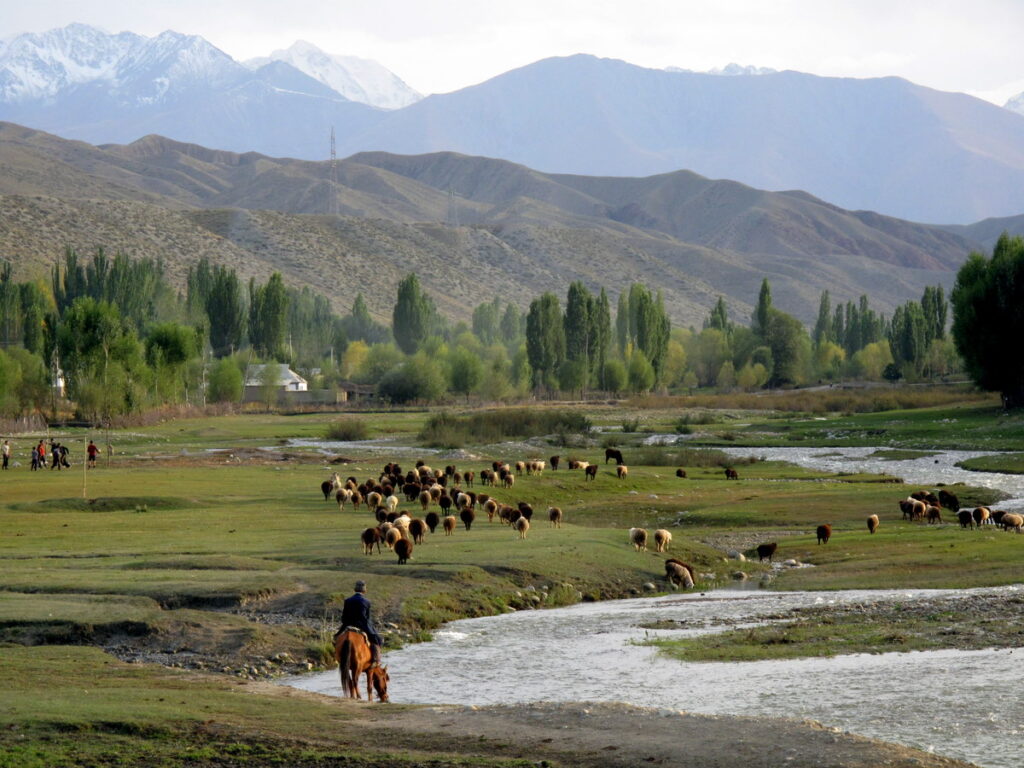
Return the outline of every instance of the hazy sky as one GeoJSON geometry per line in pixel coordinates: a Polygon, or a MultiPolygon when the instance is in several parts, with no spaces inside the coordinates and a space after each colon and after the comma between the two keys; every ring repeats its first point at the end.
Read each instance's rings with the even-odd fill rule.
{"type": "Polygon", "coordinates": [[[703,70],[733,62],[837,76],[864,77],[898,75],[927,86],[971,93],[999,103],[1024,89],[1024,0],[671,0],[229,0],[0,0],[0,37],[7,38],[22,32],[39,32],[78,21],[113,32],[128,30],[151,36],[167,29],[200,35],[238,60],[266,54],[302,38],[331,53],[354,55],[378,60],[423,93],[452,91],[548,56],[588,53],[657,68],[672,66],[703,70]]]}

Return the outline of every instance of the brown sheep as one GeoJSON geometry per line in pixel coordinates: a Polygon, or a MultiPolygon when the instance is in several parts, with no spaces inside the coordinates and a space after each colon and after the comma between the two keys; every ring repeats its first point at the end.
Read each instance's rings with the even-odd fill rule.
{"type": "Polygon", "coordinates": [[[432,500],[431,493],[427,490],[422,490],[418,497],[419,502],[424,513],[428,508],[432,500]]]}
{"type": "Polygon", "coordinates": [[[646,530],[642,528],[631,528],[629,531],[629,541],[634,547],[636,551],[646,551],[647,541],[648,535],[646,530]]]}
{"type": "Polygon", "coordinates": [[[973,529],[974,525],[974,519],[971,511],[966,509],[960,509],[957,513],[958,520],[962,528],[966,528],[973,529]]]}
{"type": "Polygon", "coordinates": [[[394,550],[398,558],[398,564],[405,564],[411,557],[413,549],[413,542],[408,539],[402,538],[395,545],[394,550]]]}
{"type": "Polygon", "coordinates": [[[376,528],[367,528],[362,532],[361,537],[363,548],[363,553],[369,555],[373,554],[374,545],[376,545],[379,554],[381,550],[380,545],[381,538],[380,531],[376,528]]]}
{"type": "Polygon", "coordinates": [[[464,524],[466,530],[469,531],[475,519],[475,513],[471,508],[465,507],[460,512],[460,518],[464,524]]]}
{"type": "Polygon", "coordinates": [[[514,484],[515,480],[515,476],[511,473],[506,473],[503,478],[503,487],[508,488],[512,488],[514,484]]]}
{"type": "Polygon", "coordinates": [[[685,589],[694,587],[694,574],[691,566],[674,558],[671,558],[665,561],[665,567],[666,579],[671,587],[675,588],[682,585],[685,589]]]}
{"type": "Polygon", "coordinates": [[[498,509],[498,503],[493,499],[489,498],[484,504],[484,510],[486,511],[489,522],[493,522],[493,519],[498,509]]]}
{"type": "Polygon", "coordinates": [[[522,475],[526,472],[527,464],[523,461],[517,461],[515,465],[515,470],[517,474],[522,475]]]}
{"type": "Polygon", "coordinates": [[[932,524],[934,522],[941,523],[942,521],[940,508],[938,506],[928,505],[926,512],[927,520],[928,524],[932,524]]]}
{"type": "Polygon", "coordinates": [[[628,475],[628,467],[622,464],[618,464],[616,468],[617,476],[620,480],[625,479],[628,475]]]}
{"type": "Polygon", "coordinates": [[[363,500],[361,493],[357,490],[353,490],[350,499],[355,510],[358,510],[363,500]]]}
{"type": "Polygon", "coordinates": [[[831,525],[825,524],[817,527],[816,531],[817,541],[818,544],[827,544],[831,536],[832,532],[831,525]]]}
{"type": "Polygon", "coordinates": [[[1024,515],[1014,513],[1004,512],[1000,521],[1004,531],[1009,531],[1012,527],[1017,533],[1021,533],[1024,528],[1024,515]]]}
{"type": "Polygon", "coordinates": [[[871,514],[867,519],[867,526],[870,534],[874,534],[879,526],[879,518],[877,514],[871,514]]]}
{"type": "Polygon", "coordinates": [[[584,468],[585,475],[585,479],[587,481],[596,479],[598,469],[598,465],[589,465],[584,468]]]}
{"type": "Polygon", "coordinates": [[[560,528],[563,517],[563,514],[561,509],[557,507],[551,507],[548,511],[549,522],[554,527],[560,528]]]}
{"type": "Polygon", "coordinates": [[[760,562],[767,558],[771,564],[778,545],[775,541],[771,543],[762,544],[757,546],[757,553],[760,562]]]}
{"type": "Polygon", "coordinates": [[[415,544],[423,544],[428,527],[426,521],[416,518],[411,520],[408,527],[409,532],[415,544]]]}
{"type": "Polygon", "coordinates": [[[560,455],[554,455],[549,458],[549,462],[551,466],[553,471],[557,471],[560,461],[560,455]]]}
{"type": "Polygon", "coordinates": [[[375,491],[372,491],[366,495],[366,503],[368,508],[375,509],[382,504],[383,498],[381,494],[375,491]]]}
{"type": "Polygon", "coordinates": [[[724,472],[726,479],[732,479],[739,480],[738,472],[734,469],[730,467],[726,467],[724,472]]]}
{"type": "Polygon", "coordinates": [[[396,527],[392,527],[387,530],[385,534],[385,542],[389,549],[394,549],[395,545],[403,538],[402,530],[396,527]]]}
{"type": "Polygon", "coordinates": [[[325,501],[328,501],[331,493],[334,489],[333,483],[329,480],[321,482],[321,492],[323,493],[325,501]]]}
{"type": "Polygon", "coordinates": [[[979,507],[974,509],[972,515],[975,522],[978,528],[990,520],[991,513],[989,508],[985,507],[979,507]]]}
{"type": "Polygon", "coordinates": [[[687,478],[687,473],[685,469],[681,468],[677,468],[675,474],[677,478],[681,478],[683,479],[687,478]]]}
{"type": "Polygon", "coordinates": [[[520,539],[525,539],[530,526],[529,520],[524,517],[521,517],[515,521],[514,528],[518,531],[520,539]]]}
{"type": "Polygon", "coordinates": [[[959,511],[960,505],[958,498],[954,493],[941,489],[938,494],[939,505],[948,509],[955,513],[959,511]]]}
{"type": "Polygon", "coordinates": [[[335,496],[339,511],[344,511],[345,504],[348,502],[351,497],[351,492],[346,488],[339,488],[336,492],[335,496]]]}
{"type": "Polygon", "coordinates": [[[425,517],[425,522],[431,534],[434,533],[437,526],[440,522],[440,516],[435,511],[429,511],[425,517]]]}
{"type": "Polygon", "coordinates": [[[1002,510],[992,510],[989,519],[991,523],[997,526],[1002,525],[1002,520],[1006,512],[1002,510]]]}
{"type": "Polygon", "coordinates": [[[443,518],[443,528],[446,536],[451,536],[456,528],[457,522],[457,518],[450,515],[443,518]]]}
{"type": "Polygon", "coordinates": [[[472,488],[474,483],[475,475],[474,471],[465,471],[463,474],[463,479],[466,487],[472,488]]]}
{"type": "Polygon", "coordinates": [[[656,551],[660,553],[669,550],[672,540],[672,536],[671,532],[665,529],[657,529],[654,533],[654,539],[656,551]]]}

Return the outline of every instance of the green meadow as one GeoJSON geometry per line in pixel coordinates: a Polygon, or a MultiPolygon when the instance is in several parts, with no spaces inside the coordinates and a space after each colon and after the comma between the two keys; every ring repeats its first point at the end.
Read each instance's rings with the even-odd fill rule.
{"type": "MultiPolygon", "coordinates": [[[[902,521],[896,502],[910,490],[891,477],[853,474],[834,475],[771,462],[735,463],[740,480],[726,480],[722,467],[730,462],[712,448],[640,448],[637,444],[648,432],[669,431],[688,411],[600,406],[582,411],[602,432],[460,447],[457,454],[416,449],[429,414],[422,411],[359,414],[372,448],[353,443],[340,464],[311,448],[288,446],[288,438],[322,438],[338,415],[237,415],[178,420],[110,432],[113,454],[85,473],[77,462],[89,436],[106,446],[108,434],[66,430],[57,437],[73,449],[71,470],[30,472],[25,465],[0,475],[0,715],[13,726],[0,732],[0,767],[46,765],[186,765],[209,738],[219,752],[251,765],[403,765],[383,739],[356,748],[340,736],[312,745],[293,724],[302,719],[339,734],[366,711],[310,696],[247,692],[253,681],[305,666],[329,667],[330,638],[353,581],[365,578],[389,647],[424,639],[443,622],[456,618],[663,592],[666,555],[693,564],[701,591],[729,585],[740,571],[755,581],[772,570],[753,551],[758,543],[778,542],[776,560],[794,559],[816,567],[774,571],[771,589],[810,589],[985,586],[1024,582],[1023,539],[998,530],[963,531],[951,521],[934,526],[902,521]],[[471,530],[430,534],[405,566],[389,551],[363,555],[358,534],[374,522],[366,507],[340,509],[318,487],[333,471],[362,480],[376,477],[388,459],[410,468],[419,454],[430,466],[480,470],[492,461],[575,456],[601,465],[592,483],[581,471],[547,470],[540,476],[519,476],[510,490],[474,487],[506,503],[528,502],[536,511],[526,540],[479,511],[471,530]],[[671,552],[635,552],[626,534],[632,526],[672,531],[671,552]],[[602,459],[604,444],[621,446],[630,471],[622,481],[602,459]],[[822,522],[833,526],[832,541],[818,546],[813,531],[822,522]],[[546,509],[563,509],[562,528],[549,526],[546,509]],[[873,512],[881,518],[880,531],[870,536],[864,520],[873,512]],[[746,563],[725,558],[730,548],[746,552],[746,563]],[[674,476],[680,459],[687,470],[685,480],[674,476]]],[[[980,436],[983,419],[999,421],[989,433],[1008,449],[1019,439],[1012,425],[970,402],[914,411],[835,416],[850,431],[888,422],[897,438],[878,441],[887,450],[922,450],[927,424],[960,425],[980,436]]],[[[825,427],[811,415],[783,418],[769,413],[724,411],[691,419],[705,446],[763,435],[780,440],[825,427]]],[[[955,487],[964,506],[991,504],[999,497],[988,489],[955,487]]],[[[463,765],[452,743],[433,745],[430,765],[463,765]]],[[[484,764],[518,765],[516,756],[493,753],[484,764]]],[[[30,439],[14,436],[15,457],[26,454],[30,439]]],[[[421,509],[403,500],[400,508],[422,517],[421,509]]]]}

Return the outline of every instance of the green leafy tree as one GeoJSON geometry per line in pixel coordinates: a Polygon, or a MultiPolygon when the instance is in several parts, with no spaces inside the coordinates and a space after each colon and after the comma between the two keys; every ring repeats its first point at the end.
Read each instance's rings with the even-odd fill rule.
{"type": "Polygon", "coordinates": [[[728,335],[732,332],[732,324],[729,320],[727,308],[723,297],[719,296],[717,301],[711,312],[704,322],[703,327],[716,329],[728,335]]]}
{"type": "Polygon", "coordinates": [[[468,395],[479,387],[484,377],[484,364],[478,355],[463,347],[458,347],[450,354],[450,369],[449,378],[451,391],[457,394],[468,395]]]}
{"type": "Polygon", "coordinates": [[[940,340],[945,339],[948,310],[948,304],[945,298],[944,289],[941,285],[935,286],[926,286],[921,301],[921,307],[925,319],[926,337],[929,345],[934,340],[940,340]]]}
{"type": "Polygon", "coordinates": [[[794,317],[778,310],[770,309],[765,334],[771,353],[773,364],[772,372],[769,384],[776,387],[797,385],[803,381],[810,345],[810,340],[803,325],[794,317]]]}
{"type": "Polygon", "coordinates": [[[257,286],[254,280],[250,280],[249,335],[251,344],[259,355],[268,359],[278,360],[286,358],[286,340],[288,297],[287,291],[280,273],[274,272],[264,286],[257,286]]]}
{"type": "Polygon", "coordinates": [[[751,329],[759,336],[765,337],[768,331],[772,306],[772,300],[770,286],[766,277],[762,282],[756,307],[752,315],[751,329]]]}
{"type": "Polygon", "coordinates": [[[501,320],[501,308],[500,301],[496,296],[493,301],[479,304],[474,310],[472,317],[472,331],[485,346],[491,346],[499,337],[499,328],[501,320]]]}
{"type": "Polygon", "coordinates": [[[557,373],[562,362],[565,358],[565,334],[558,299],[554,294],[546,293],[531,303],[527,317],[526,340],[527,353],[535,387],[546,386],[553,389],[557,384],[557,373]]]}
{"type": "Polygon", "coordinates": [[[985,390],[1001,392],[1005,407],[1014,408],[1024,406],[1024,357],[1017,352],[1020,341],[1024,336],[1024,238],[1009,236],[1004,232],[997,241],[990,259],[977,252],[971,254],[958,272],[952,294],[953,315],[952,336],[967,372],[976,383],[985,390]]]}
{"type": "Polygon", "coordinates": [[[433,305],[421,288],[418,278],[414,273],[410,273],[398,284],[397,300],[393,310],[393,319],[392,330],[396,341],[401,350],[410,355],[418,351],[432,331],[433,305]]]}
{"type": "Polygon", "coordinates": [[[522,314],[519,309],[515,304],[509,303],[503,313],[499,328],[501,340],[507,345],[517,344],[523,334],[523,321],[522,314]]]}
{"type": "Polygon", "coordinates": [[[216,361],[210,368],[207,393],[207,397],[210,402],[225,403],[236,403],[241,401],[243,390],[244,378],[243,373],[233,358],[225,357],[216,361]]]}
{"type": "Polygon", "coordinates": [[[617,359],[609,359],[604,366],[603,378],[605,383],[604,386],[607,391],[617,394],[623,391],[626,387],[628,383],[628,376],[626,368],[623,362],[617,359]]]}
{"type": "Polygon", "coordinates": [[[630,390],[636,393],[649,392],[656,382],[656,375],[653,367],[647,359],[642,350],[637,349],[631,354],[628,367],[628,381],[630,390]]]}
{"type": "Polygon", "coordinates": [[[823,343],[835,342],[835,337],[833,329],[833,318],[830,297],[828,290],[822,292],[819,304],[819,312],[812,338],[815,346],[820,347],[823,343]]]}
{"type": "Polygon", "coordinates": [[[910,301],[896,309],[893,315],[890,330],[889,339],[894,361],[900,368],[904,376],[910,374],[917,375],[920,371],[924,356],[928,347],[927,322],[920,304],[914,301],[910,301]]]}

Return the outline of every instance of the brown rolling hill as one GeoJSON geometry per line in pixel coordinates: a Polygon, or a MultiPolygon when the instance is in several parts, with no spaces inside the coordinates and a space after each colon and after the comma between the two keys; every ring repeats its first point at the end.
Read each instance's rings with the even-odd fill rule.
{"type": "Polygon", "coordinates": [[[277,269],[293,284],[310,286],[325,293],[338,311],[347,311],[356,292],[361,290],[379,318],[388,318],[398,279],[415,270],[447,316],[466,320],[473,306],[497,296],[523,305],[546,289],[560,293],[577,278],[615,294],[631,282],[640,281],[663,290],[674,322],[698,325],[720,293],[740,320],[746,320],[763,276],[771,280],[775,304],[809,322],[816,314],[819,291],[829,289],[835,302],[868,293],[873,305],[887,311],[937,282],[949,285],[957,266],[977,243],[962,233],[864,212],[845,211],[801,192],[764,192],[734,182],[710,180],[686,171],[644,178],[601,178],[541,173],[506,161],[444,153],[417,156],[365,153],[331,164],[219,151],[151,136],[128,145],[94,146],[0,122],[0,257],[12,260],[23,276],[40,274],[69,245],[87,253],[98,247],[163,258],[171,278],[180,283],[190,262],[203,255],[261,279],[277,269]]]}

